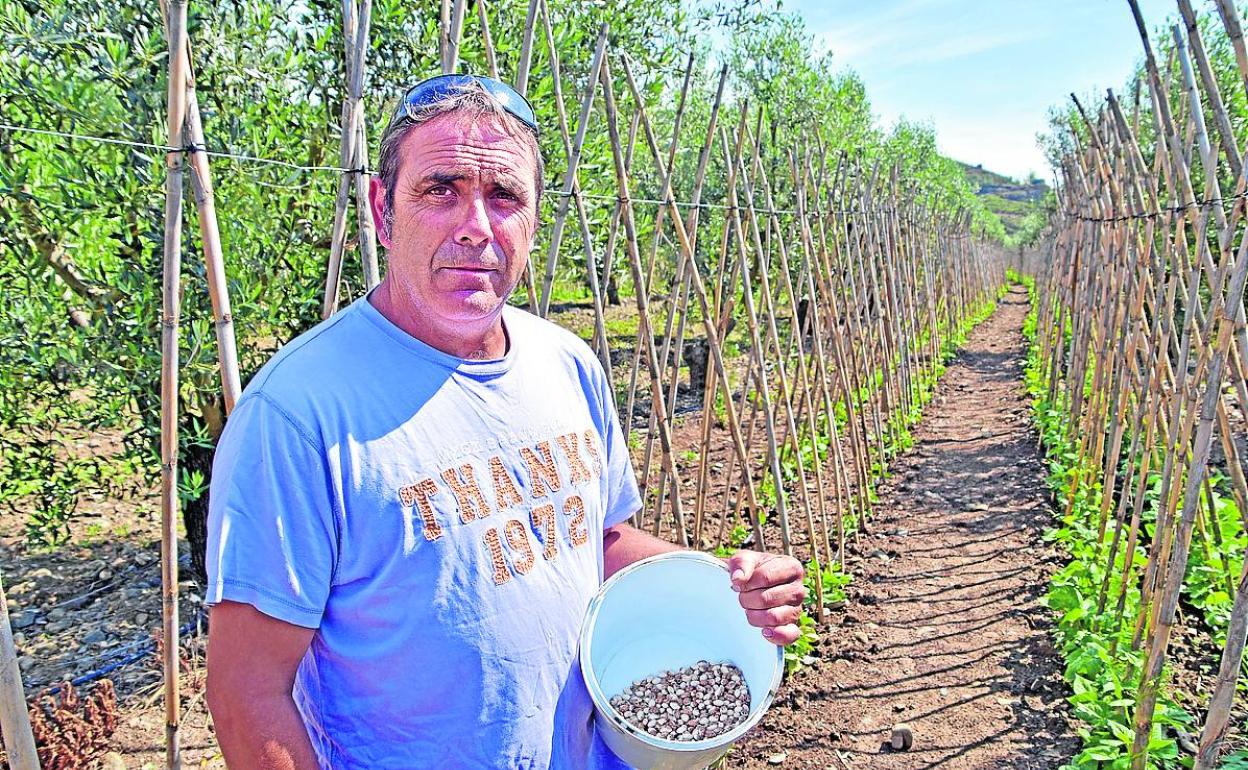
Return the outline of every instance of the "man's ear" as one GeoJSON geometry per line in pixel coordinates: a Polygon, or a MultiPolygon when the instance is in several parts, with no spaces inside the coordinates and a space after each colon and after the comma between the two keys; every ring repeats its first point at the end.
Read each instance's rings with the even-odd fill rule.
{"type": "Polygon", "coordinates": [[[371,212],[378,239],[386,249],[391,249],[391,242],[390,223],[385,215],[386,209],[386,191],[379,176],[373,176],[370,181],[369,194],[369,200],[371,212]]]}

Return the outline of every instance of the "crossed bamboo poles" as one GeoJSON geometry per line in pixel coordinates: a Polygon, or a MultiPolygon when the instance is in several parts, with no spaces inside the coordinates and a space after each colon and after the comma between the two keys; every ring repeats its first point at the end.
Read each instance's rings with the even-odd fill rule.
{"type": "MultiPolygon", "coordinates": [[[[1069,515],[1082,485],[1096,482],[1103,491],[1096,514],[1097,556],[1106,567],[1097,600],[1097,615],[1109,630],[1131,630],[1131,646],[1144,655],[1134,716],[1133,770],[1145,768],[1157,701],[1191,549],[1200,548],[1206,558],[1224,551],[1223,534],[1215,514],[1209,462],[1215,431],[1229,471],[1229,487],[1248,528],[1248,490],[1237,445],[1228,402],[1248,404],[1247,342],[1242,298],[1248,274],[1248,238],[1234,244],[1244,213],[1245,176],[1242,157],[1189,0],[1177,0],[1182,23],[1172,29],[1173,53],[1166,73],[1160,69],[1138,4],[1130,3],[1145,52],[1145,75],[1154,137],[1152,166],[1141,149],[1140,90],[1130,117],[1112,91],[1095,120],[1074,100],[1084,131],[1072,131],[1072,151],[1063,160],[1062,209],[1049,268],[1040,280],[1038,343],[1047,374],[1049,402],[1063,397],[1066,436],[1079,436],[1075,471],[1064,502],[1069,515]],[[1143,574],[1137,574],[1134,554],[1145,538],[1142,528],[1153,473],[1161,479],[1154,534],[1148,541],[1143,574]],[[1143,592],[1137,617],[1126,617],[1127,592],[1137,584],[1143,592]],[[1204,178],[1196,178],[1187,158],[1198,159],[1204,178]],[[1234,180],[1231,192],[1221,189],[1224,179],[1234,180]],[[1205,112],[1212,115],[1213,137],[1205,112]]],[[[1209,698],[1195,763],[1197,770],[1214,768],[1229,722],[1248,631],[1248,567],[1235,576],[1225,558],[1221,586],[1233,600],[1217,681],[1209,698]]],[[[1229,2],[1218,0],[1218,10],[1234,49],[1243,85],[1248,89],[1248,62],[1236,8],[1229,2]]]]}
{"type": "MultiPolygon", "coordinates": [[[[898,169],[866,164],[812,139],[783,147],[767,144],[761,108],[750,131],[748,108],[741,104],[734,134],[718,124],[728,71],[722,70],[688,199],[679,203],[674,179],[681,137],[679,116],[664,154],[630,64],[618,58],[633,111],[626,140],[622,135],[606,27],[600,33],[575,130],[569,127],[560,89],[559,61],[545,0],[530,0],[515,83],[526,93],[539,21],[558,100],[559,134],[567,164],[539,292],[533,268],[524,279],[532,310],[547,313],[568,214],[575,210],[594,309],[594,345],[609,375],[613,374],[603,292],[616,277],[615,253],[622,243],[637,305],[638,331],[623,423],[630,427],[642,364],[648,377],[649,409],[641,476],[649,495],[636,523],[700,549],[730,544],[732,529],[747,521],[757,548],[768,547],[760,485],[768,485],[782,551],[808,555],[817,566],[843,563],[846,537],[868,521],[871,485],[940,364],[945,343],[1005,280],[999,251],[970,238],[967,217],[897,190],[898,169]],[[599,268],[595,237],[577,172],[599,85],[618,191],[599,268]],[[696,461],[679,462],[673,438],[680,363],[689,330],[700,321],[709,358],[696,461]],[[632,190],[638,135],[661,182],[646,263],[632,190]],[[719,145],[727,200],[711,208],[700,203],[719,145]],[[738,319],[748,332],[747,355],[727,357],[724,343],[738,319]],[[698,246],[698,234],[717,220],[720,237],[714,265],[698,246]],[[731,450],[722,474],[710,459],[726,425],[731,450]],[[795,490],[803,532],[791,528],[789,490],[795,490]],[[658,483],[651,485],[655,437],[659,443],[658,483]],[[654,317],[664,316],[662,344],[656,346],[654,317]],[[721,485],[718,510],[708,509],[717,481],[721,485]],[[684,502],[692,492],[695,500],[691,517],[684,502]]],[[[241,381],[211,180],[191,69],[186,0],[169,0],[164,10],[169,48],[168,137],[167,174],[162,298],[161,541],[167,768],[180,768],[177,566],[178,356],[184,179],[189,168],[216,329],[226,414],[238,398],[241,381]]],[[[343,0],[347,88],[341,114],[341,176],[335,205],[323,308],[326,317],[337,309],[353,191],[364,285],[380,281],[367,195],[367,145],[362,97],[371,14],[371,0],[343,0]]],[[[440,60],[444,73],[457,69],[467,15],[464,0],[442,0],[440,60]]],[[[498,72],[486,2],[477,0],[478,24],[488,71],[498,72]]],[[[695,63],[690,56],[680,102],[685,104],[695,63]]]]}

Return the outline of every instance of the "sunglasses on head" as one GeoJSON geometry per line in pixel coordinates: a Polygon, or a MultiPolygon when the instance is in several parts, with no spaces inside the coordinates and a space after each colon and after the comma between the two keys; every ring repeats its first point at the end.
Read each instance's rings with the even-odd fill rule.
{"type": "Polygon", "coordinates": [[[530,103],[510,86],[499,80],[486,76],[459,74],[445,74],[426,79],[409,89],[403,99],[403,106],[408,110],[418,110],[436,103],[443,99],[460,93],[467,87],[477,85],[499,101],[507,112],[536,133],[538,129],[535,113],[530,103]]]}

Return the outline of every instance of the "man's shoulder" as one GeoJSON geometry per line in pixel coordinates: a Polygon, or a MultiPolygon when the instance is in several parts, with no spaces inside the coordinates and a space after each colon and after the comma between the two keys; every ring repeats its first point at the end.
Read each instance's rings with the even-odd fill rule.
{"type": "Polygon", "coordinates": [[[261,395],[270,401],[295,411],[313,394],[330,394],[339,384],[349,382],[364,375],[363,369],[375,356],[376,346],[369,346],[365,338],[374,332],[361,316],[357,307],[352,305],[300,334],[282,347],[259,371],[248,385],[245,394],[261,395]]]}

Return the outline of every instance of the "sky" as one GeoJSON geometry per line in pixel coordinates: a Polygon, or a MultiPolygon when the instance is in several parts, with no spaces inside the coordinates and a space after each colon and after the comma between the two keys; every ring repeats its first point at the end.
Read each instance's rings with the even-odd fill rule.
{"type": "MultiPolygon", "coordinates": [[[[1020,179],[1033,172],[1048,180],[1052,175],[1035,135],[1046,130],[1048,108],[1069,103],[1069,94],[1103,94],[1107,87],[1121,95],[1134,68],[1143,58],[1141,45],[1127,0],[785,0],[782,9],[799,13],[816,39],[819,52],[831,50],[836,69],[852,69],[862,77],[872,108],[883,126],[891,126],[900,117],[933,125],[942,154],[1020,179]]],[[[1154,39],[1161,23],[1178,18],[1174,0],[1140,0],[1141,11],[1154,39]]]]}

